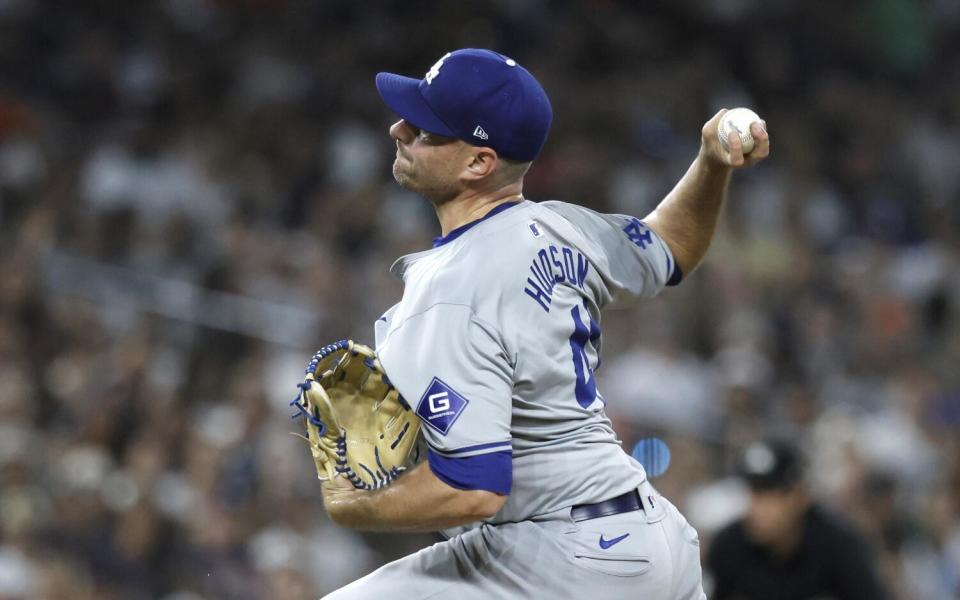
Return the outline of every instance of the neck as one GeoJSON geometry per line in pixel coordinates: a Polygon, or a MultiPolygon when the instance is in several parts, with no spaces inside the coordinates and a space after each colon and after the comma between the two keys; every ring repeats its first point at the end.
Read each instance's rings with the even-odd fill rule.
{"type": "Polygon", "coordinates": [[[438,205],[434,205],[441,227],[441,235],[445,236],[455,229],[461,226],[481,218],[498,205],[508,202],[515,202],[523,199],[521,182],[514,182],[496,190],[479,193],[469,190],[448,201],[438,205]]]}

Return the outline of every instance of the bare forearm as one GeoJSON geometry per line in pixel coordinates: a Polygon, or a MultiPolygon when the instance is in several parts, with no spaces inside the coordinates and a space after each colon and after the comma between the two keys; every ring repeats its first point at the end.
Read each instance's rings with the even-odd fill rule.
{"type": "Polygon", "coordinates": [[[450,487],[441,481],[431,472],[428,463],[423,463],[410,471],[388,487],[372,492],[350,490],[330,489],[331,483],[325,484],[324,497],[326,509],[334,521],[345,527],[366,531],[427,532],[463,525],[487,518],[496,512],[506,498],[483,490],[465,491],[450,487]]]}
{"type": "Polygon", "coordinates": [[[732,171],[730,167],[710,161],[702,151],[675,187],[644,221],[665,240],[682,272],[686,275],[692,272],[703,259],[713,238],[720,213],[724,204],[732,171]]]}
{"type": "Polygon", "coordinates": [[[719,143],[718,128],[721,119],[727,111],[720,111],[704,125],[701,131],[701,147],[699,155],[677,185],[645,220],[646,224],[659,234],[667,244],[683,274],[688,275],[699,265],[710,246],[725,199],[729,182],[733,170],[753,166],[766,158],[770,151],[770,139],[763,121],[751,123],[750,131],[755,143],[751,153],[743,156],[741,140],[738,135],[731,131],[725,148],[719,143]]]}

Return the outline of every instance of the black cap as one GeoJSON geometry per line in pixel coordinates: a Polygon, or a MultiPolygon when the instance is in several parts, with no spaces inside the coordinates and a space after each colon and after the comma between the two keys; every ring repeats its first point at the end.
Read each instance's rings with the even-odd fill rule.
{"type": "Polygon", "coordinates": [[[790,489],[802,481],[804,470],[804,459],[798,448],[784,440],[765,440],[753,443],[747,447],[738,461],[737,472],[747,483],[752,489],[759,490],[790,489]]]}

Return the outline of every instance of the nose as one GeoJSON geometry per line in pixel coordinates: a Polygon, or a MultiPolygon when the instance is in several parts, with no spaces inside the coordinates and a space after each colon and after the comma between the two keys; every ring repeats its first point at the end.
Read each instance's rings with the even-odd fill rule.
{"type": "Polygon", "coordinates": [[[401,119],[391,126],[389,132],[392,137],[400,142],[407,144],[411,143],[415,137],[411,127],[407,124],[405,120],[401,119]]]}

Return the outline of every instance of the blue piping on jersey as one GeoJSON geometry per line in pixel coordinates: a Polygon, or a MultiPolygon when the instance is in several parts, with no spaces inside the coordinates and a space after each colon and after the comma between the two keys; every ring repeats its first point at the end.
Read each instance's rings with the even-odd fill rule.
{"type": "Polygon", "coordinates": [[[511,441],[507,440],[507,441],[487,443],[463,447],[451,450],[446,450],[430,447],[431,451],[444,455],[449,455],[462,454],[470,452],[495,448],[500,448],[504,450],[508,450],[512,448],[511,441]]]}
{"type": "Polygon", "coordinates": [[[488,219],[506,210],[523,202],[523,201],[508,202],[498,205],[492,209],[482,217],[459,227],[451,231],[445,236],[436,237],[433,241],[433,248],[436,248],[454,240],[471,228],[483,221],[488,219]]]}
{"type": "Polygon", "coordinates": [[[485,490],[504,495],[509,495],[512,485],[512,452],[507,450],[467,457],[444,457],[428,448],[428,460],[431,471],[441,480],[452,487],[465,490],[485,490]]]}

